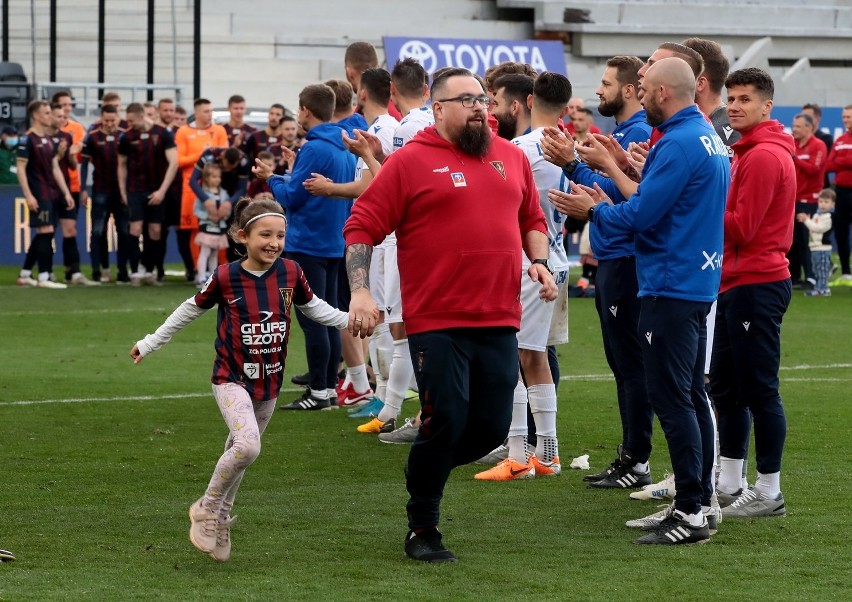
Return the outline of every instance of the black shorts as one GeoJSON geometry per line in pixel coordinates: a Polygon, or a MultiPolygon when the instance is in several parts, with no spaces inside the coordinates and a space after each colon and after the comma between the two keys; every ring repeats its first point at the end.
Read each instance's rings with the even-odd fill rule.
{"type": "Polygon", "coordinates": [[[37,228],[56,225],[56,220],[55,201],[45,201],[38,199],[38,211],[35,212],[31,210],[29,212],[29,225],[33,228],[37,228]]]}
{"type": "Polygon", "coordinates": [[[65,198],[61,196],[54,201],[55,205],[55,214],[57,219],[66,219],[77,220],[79,212],[80,198],[79,192],[71,192],[71,195],[74,200],[74,206],[71,210],[67,207],[67,203],[65,198]]]}
{"type": "Polygon", "coordinates": [[[157,205],[153,205],[149,204],[149,198],[150,192],[128,192],[127,195],[130,218],[131,222],[143,221],[146,223],[153,223],[162,224],[164,220],[165,210],[165,200],[157,205]]]}
{"type": "Polygon", "coordinates": [[[163,202],[164,208],[164,218],[162,223],[166,227],[176,227],[180,224],[181,208],[181,190],[179,189],[176,191],[170,188],[165,197],[163,202]]]}

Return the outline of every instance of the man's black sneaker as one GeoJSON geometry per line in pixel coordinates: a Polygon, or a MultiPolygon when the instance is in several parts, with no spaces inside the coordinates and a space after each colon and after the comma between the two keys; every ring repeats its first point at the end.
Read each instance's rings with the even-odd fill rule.
{"type": "Polygon", "coordinates": [[[406,555],[415,560],[433,563],[452,562],[456,562],[457,558],[452,552],[445,548],[442,542],[442,534],[436,529],[431,529],[418,535],[413,531],[409,531],[406,537],[404,547],[406,555]]]}
{"type": "Polygon", "coordinates": [[[587,484],[591,488],[613,488],[618,489],[639,488],[652,483],[650,471],[644,473],[636,472],[629,466],[621,461],[619,461],[612,471],[601,480],[587,484]]]}
{"type": "Polygon", "coordinates": [[[305,410],[309,411],[314,410],[323,410],[331,407],[329,399],[323,399],[312,396],[311,391],[308,387],[301,396],[289,404],[280,406],[278,410],[305,410]]]}
{"type": "Polygon", "coordinates": [[[385,422],[384,422],[379,430],[379,433],[390,433],[396,430],[396,418],[392,418],[385,422]]]}
{"type": "Polygon", "coordinates": [[[619,444],[617,448],[617,455],[615,460],[603,471],[593,474],[586,475],[582,478],[584,482],[597,482],[607,477],[611,473],[612,473],[619,464],[623,449],[623,445],[619,444]]]}
{"type": "Polygon", "coordinates": [[[303,374],[293,375],[291,378],[291,382],[296,385],[303,386],[308,386],[310,383],[310,373],[305,373],[303,374]]]}
{"type": "Polygon", "coordinates": [[[635,544],[680,545],[685,544],[704,543],[710,540],[710,534],[706,517],[701,526],[695,527],[686,521],[682,511],[675,510],[661,522],[657,530],[634,541],[635,544]]]}

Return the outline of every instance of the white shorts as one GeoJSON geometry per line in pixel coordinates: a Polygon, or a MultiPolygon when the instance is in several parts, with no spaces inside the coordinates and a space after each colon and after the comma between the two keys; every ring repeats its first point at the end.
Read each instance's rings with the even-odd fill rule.
{"type": "Polygon", "coordinates": [[[555,275],[559,292],[556,300],[550,304],[553,305],[553,313],[547,342],[547,346],[564,344],[569,342],[569,329],[568,292],[569,288],[568,281],[568,270],[556,273],[555,275]]]}
{"type": "MultiPolygon", "coordinates": [[[[549,342],[551,338],[552,323],[555,317],[565,326],[565,339],[567,342],[567,292],[564,296],[564,304],[565,311],[557,315],[555,311],[560,301],[559,297],[555,302],[545,302],[539,298],[540,284],[531,280],[524,269],[521,279],[521,297],[522,311],[521,326],[517,336],[518,348],[544,352],[548,344],[558,344],[549,342]]],[[[567,280],[567,270],[553,275],[558,282],[561,278],[560,292],[566,288],[564,284],[567,280]]]]}
{"type": "Polygon", "coordinates": [[[400,277],[397,262],[397,246],[385,240],[384,267],[384,297],[385,319],[385,323],[403,323],[402,312],[400,282],[400,277]]]}
{"type": "Polygon", "coordinates": [[[385,247],[377,246],[373,248],[371,260],[369,277],[370,279],[370,292],[380,311],[383,311],[385,303],[384,266],[385,247]]]}
{"type": "Polygon", "coordinates": [[[717,306],[717,301],[714,300],[712,304],[709,312],[706,318],[706,328],[707,332],[705,364],[704,373],[709,375],[712,356],[713,343],[714,337],[717,306]]]}

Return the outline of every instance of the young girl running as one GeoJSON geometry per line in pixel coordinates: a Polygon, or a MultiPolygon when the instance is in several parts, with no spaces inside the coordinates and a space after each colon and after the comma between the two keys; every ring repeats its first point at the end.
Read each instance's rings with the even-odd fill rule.
{"type": "Polygon", "coordinates": [[[243,198],[236,205],[230,235],[245,246],[247,254],[244,259],[219,266],[196,295],[180,305],[157,331],[135,344],[130,354],[135,364],[167,343],[175,334],[209,309],[218,305],[216,352],[212,375],[213,393],[230,433],[204,495],[190,507],[190,539],[195,546],[218,561],[228,561],[231,551],[230,526],[233,521],[229,514],[245,470],[259,456],[261,436],[273,413],[282,382],[291,318],[291,304],[295,304],[305,315],[322,324],[339,328],[353,327],[346,313],[333,308],[313,294],[299,265],[290,260],[280,258],[284,245],[286,220],[279,203],[272,201],[243,198]]]}
{"type": "Polygon", "coordinates": [[[199,231],[195,239],[200,248],[197,264],[197,278],[196,283],[199,287],[203,285],[209,275],[217,267],[219,250],[228,248],[227,232],[227,225],[226,221],[230,213],[222,211],[222,204],[229,201],[229,196],[220,186],[222,178],[221,167],[216,163],[207,163],[204,167],[202,173],[202,188],[207,198],[196,198],[194,212],[199,220],[199,231]]]}

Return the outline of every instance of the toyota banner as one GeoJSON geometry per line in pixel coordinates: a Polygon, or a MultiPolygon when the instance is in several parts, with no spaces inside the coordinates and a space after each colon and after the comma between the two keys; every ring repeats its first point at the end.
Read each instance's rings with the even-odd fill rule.
{"type": "Polygon", "coordinates": [[[530,64],[538,72],[548,71],[567,75],[562,41],[514,40],[487,40],[424,38],[384,37],[384,45],[389,71],[397,61],[410,57],[416,59],[430,75],[438,69],[445,67],[462,67],[482,76],[489,67],[503,62],[510,61],[530,64]]]}

